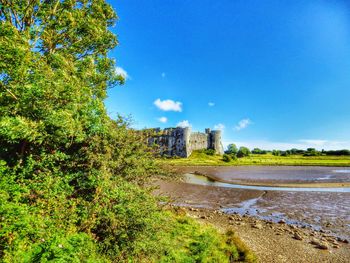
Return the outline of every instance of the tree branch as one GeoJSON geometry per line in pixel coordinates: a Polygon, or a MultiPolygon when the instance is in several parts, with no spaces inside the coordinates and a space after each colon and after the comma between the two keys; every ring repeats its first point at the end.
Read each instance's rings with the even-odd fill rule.
{"type": "Polygon", "coordinates": [[[1,83],[0,83],[3,88],[16,100],[18,100],[18,98],[13,94],[15,93],[13,93],[8,89],[4,86],[6,85],[4,85],[1,83]]]}

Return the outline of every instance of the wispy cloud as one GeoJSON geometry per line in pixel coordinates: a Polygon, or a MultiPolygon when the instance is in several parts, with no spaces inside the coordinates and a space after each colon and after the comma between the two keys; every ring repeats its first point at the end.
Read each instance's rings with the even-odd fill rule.
{"type": "Polygon", "coordinates": [[[157,119],[158,121],[162,123],[165,123],[169,120],[165,117],[161,117],[157,119]]]}
{"type": "Polygon", "coordinates": [[[243,119],[238,122],[238,123],[234,128],[234,130],[239,131],[246,128],[251,124],[252,124],[251,120],[248,118],[244,119],[243,119]]]}
{"type": "Polygon", "coordinates": [[[186,128],[187,127],[191,127],[192,126],[189,122],[188,120],[184,120],[180,122],[177,124],[177,127],[186,128]]]}
{"type": "Polygon", "coordinates": [[[214,125],[214,129],[216,130],[220,130],[223,131],[225,129],[225,125],[221,123],[214,125]]]}
{"type": "Polygon", "coordinates": [[[123,77],[125,80],[130,79],[130,77],[127,72],[127,71],[122,68],[123,67],[118,67],[118,65],[115,69],[115,73],[119,76],[123,77]]]}
{"type": "Polygon", "coordinates": [[[162,78],[165,78],[166,77],[166,73],[164,72],[162,72],[161,75],[162,78]]]}
{"type": "Polygon", "coordinates": [[[209,101],[208,106],[211,107],[215,106],[215,103],[214,102],[210,102],[209,101]]]}
{"type": "Polygon", "coordinates": [[[154,105],[158,108],[163,111],[170,111],[181,112],[182,110],[182,103],[180,102],[176,102],[172,100],[168,99],[163,101],[158,98],[158,99],[154,101],[154,105]]]}

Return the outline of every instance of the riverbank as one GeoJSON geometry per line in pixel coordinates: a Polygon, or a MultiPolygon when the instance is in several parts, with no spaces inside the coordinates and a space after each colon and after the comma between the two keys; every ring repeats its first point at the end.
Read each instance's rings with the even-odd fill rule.
{"type": "Polygon", "coordinates": [[[348,208],[350,197],[350,193],[304,193],[249,190],[189,184],[184,182],[176,181],[158,181],[159,188],[156,192],[157,195],[169,196],[171,205],[182,207],[188,215],[200,221],[212,224],[223,231],[233,230],[258,257],[261,262],[310,262],[310,258],[315,262],[347,262],[350,257],[350,245],[346,243],[350,236],[348,225],[348,208]]]}
{"type": "Polygon", "coordinates": [[[241,158],[227,162],[223,161],[222,156],[218,155],[208,155],[204,153],[200,152],[193,152],[189,158],[178,158],[158,159],[161,164],[173,166],[244,166],[249,165],[272,166],[325,166],[346,167],[350,167],[350,156],[304,156],[300,155],[280,156],[275,156],[271,154],[266,154],[262,155],[252,154],[249,156],[241,158]]]}
{"type": "Polygon", "coordinates": [[[350,248],[349,244],[326,233],[304,228],[288,225],[283,222],[279,223],[272,223],[268,221],[260,220],[248,216],[232,215],[224,214],[217,210],[199,208],[187,207],[185,209],[187,215],[200,221],[211,224],[223,232],[232,231],[236,233],[239,237],[254,253],[260,262],[348,262],[350,255],[350,248]]]}

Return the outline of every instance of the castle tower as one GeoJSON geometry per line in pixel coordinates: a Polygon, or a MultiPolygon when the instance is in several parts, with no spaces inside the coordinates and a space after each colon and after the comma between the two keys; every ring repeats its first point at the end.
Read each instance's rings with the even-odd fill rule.
{"type": "Polygon", "coordinates": [[[210,148],[214,149],[217,154],[222,154],[224,153],[223,146],[221,140],[221,134],[222,134],[221,130],[214,130],[210,132],[211,142],[210,148]]]}
{"type": "Polygon", "coordinates": [[[191,132],[192,132],[190,127],[186,127],[184,128],[183,129],[183,133],[184,149],[184,154],[186,158],[190,156],[192,152],[190,145],[190,140],[191,132]]]}

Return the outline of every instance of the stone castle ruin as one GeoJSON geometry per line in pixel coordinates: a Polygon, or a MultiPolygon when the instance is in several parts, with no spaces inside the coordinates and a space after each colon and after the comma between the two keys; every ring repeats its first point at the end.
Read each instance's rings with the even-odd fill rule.
{"type": "Polygon", "coordinates": [[[221,141],[221,131],[217,130],[211,131],[209,128],[205,129],[205,133],[197,132],[192,132],[190,127],[183,128],[179,127],[175,128],[168,128],[161,130],[160,128],[152,129],[153,135],[148,138],[148,144],[151,145],[155,144],[159,146],[160,155],[177,156],[186,158],[191,155],[192,151],[196,150],[209,149],[213,149],[218,154],[223,154],[223,147],[221,141]]]}

